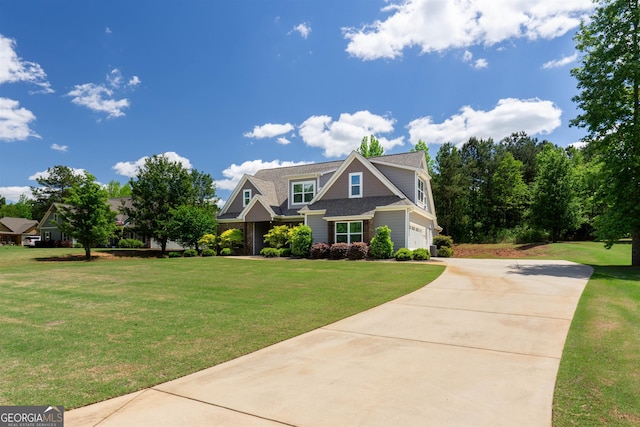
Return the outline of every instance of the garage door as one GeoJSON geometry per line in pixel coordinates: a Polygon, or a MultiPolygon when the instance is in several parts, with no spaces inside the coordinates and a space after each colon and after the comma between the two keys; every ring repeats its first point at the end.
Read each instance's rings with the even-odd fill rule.
{"type": "Polygon", "coordinates": [[[427,248],[426,229],[425,227],[419,225],[414,223],[410,223],[409,232],[409,249],[413,250],[419,248],[427,248]]]}

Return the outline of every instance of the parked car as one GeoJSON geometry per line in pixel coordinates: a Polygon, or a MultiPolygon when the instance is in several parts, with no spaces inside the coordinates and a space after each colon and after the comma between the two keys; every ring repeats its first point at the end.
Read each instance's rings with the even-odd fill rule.
{"type": "Polygon", "coordinates": [[[35,247],[37,242],[41,241],[41,236],[31,235],[33,236],[30,236],[26,237],[24,245],[28,247],[35,247]]]}

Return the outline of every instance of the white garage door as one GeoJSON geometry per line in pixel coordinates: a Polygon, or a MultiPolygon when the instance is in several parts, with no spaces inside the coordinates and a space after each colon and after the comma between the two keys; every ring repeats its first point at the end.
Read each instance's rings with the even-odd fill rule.
{"type": "Polygon", "coordinates": [[[419,248],[427,248],[427,241],[426,228],[414,223],[410,223],[409,234],[409,249],[413,250],[419,248]]]}

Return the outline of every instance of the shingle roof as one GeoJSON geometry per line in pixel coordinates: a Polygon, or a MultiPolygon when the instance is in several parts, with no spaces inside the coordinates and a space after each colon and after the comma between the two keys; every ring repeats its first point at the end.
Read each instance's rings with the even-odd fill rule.
{"type": "Polygon", "coordinates": [[[38,221],[34,220],[29,220],[24,218],[2,217],[0,221],[5,227],[12,232],[4,234],[21,234],[32,228],[38,224],[38,221]]]}
{"type": "Polygon", "coordinates": [[[306,207],[300,210],[303,212],[313,210],[327,210],[323,216],[329,217],[340,216],[359,216],[374,215],[376,208],[384,206],[409,206],[414,205],[409,200],[401,198],[397,196],[380,196],[376,197],[367,197],[358,199],[354,204],[354,199],[342,199],[322,200],[315,202],[310,210],[306,207]]]}

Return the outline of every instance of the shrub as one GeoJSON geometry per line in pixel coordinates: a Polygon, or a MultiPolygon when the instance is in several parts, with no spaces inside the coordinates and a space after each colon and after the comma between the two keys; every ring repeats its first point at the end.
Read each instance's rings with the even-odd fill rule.
{"type": "Polygon", "coordinates": [[[322,242],[313,244],[310,250],[310,257],[314,259],[324,259],[329,258],[330,252],[330,247],[327,243],[322,242]]]}
{"type": "Polygon", "coordinates": [[[433,238],[433,244],[439,249],[442,247],[447,247],[451,248],[453,245],[453,240],[451,236],[442,235],[438,235],[433,238]]]}
{"type": "Polygon", "coordinates": [[[390,237],[391,231],[388,226],[384,225],[376,228],[374,237],[371,240],[369,251],[370,256],[374,258],[381,259],[386,259],[390,258],[393,254],[393,243],[390,237]]]}
{"type": "Polygon", "coordinates": [[[301,224],[289,230],[289,242],[291,245],[291,254],[298,257],[305,257],[309,256],[311,246],[313,241],[312,234],[312,229],[306,225],[301,224]]]}
{"type": "Polygon", "coordinates": [[[415,260],[429,260],[430,258],[430,253],[427,249],[423,248],[418,248],[412,251],[412,258],[415,260]]]}
{"type": "Polygon", "coordinates": [[[264,257],[271,258],[280,256],[280,250],[276,248],[269,247],[265,247],[260,251],[260,255],[264,257]]]}
{"type": "Polygon", "coordinates": [[[142,241],[135,239],[121,239],[118,243],[118,247],[121,248],[141,248],[145,245],[142,241]]]}
{"type": "Polygon", "coordinates": [[[215,249],[216,241],[217,240],[215,235],[213,234],[206,234],[197,242],[201,245],[206,248],[213,249],[215,249]]]}
{"type": "Polygon", "coordinates": [[[330,248],[329,258],[334,260],[347,258],[346,257],[349,249],[349,245],[346,243],[334,243],[330,248]]]}
{"type": "Polygon", "coordinates": [[[182,257],[182,253],[180,252],[169,252],[168,255],[169,258],[177,258],[182,257]]]}
{"type": "Polygon", "coordinates": [[[545,242],[549,240],[549,235],[547,232],[530,228],[526,228],[519,231],[516,236],[515,241],[517,244],[536,243],[545,242]]]}
{"type": "Polygon", "coordinates": [[[408,261],[412,259],[412,251],[406,248],[400,248],[395,254],[394,256],[397,262],[398,261],[408,261]]]}
{"type": "Polygon", "coordinates": [[[223,256],[230,256],[234,255],[234,253],[233,249],[229,248],[224,248],[220,250],[220,255],[223,256]]]}
{"type": "Polygon", "coordinates": [[[204,257],[208,257],[215,256],[215,252],[213,249],[207,248],[202,250],[201,255],[204,257]]]}
{"type": "Polygon", "coordinates": [[[233,228],[235,229],[230,229],[225,231],[220,235],[219,242],[221,247],[229,249],[235,247],[239,246],[243,244],[243,235],[242,230],[233,228]]]}
{"type": "Polygon", "coordinates": [[[194,257],[198,256],[198,252],[194,249],[188,249],[184,251],[184,257],[194,257]]]}
{"type": "Polygon", "coordinates": [[[281,248],[279,251],[279,256],[284,257],[291,257],[292,253],[292,252],[291,248],[285,247],[286,248],[281,248]]]}
{"type": "Polygon", "coordinates": [[[280,249],[286,245],[289,237],[289,230],[288,226],[284,225],[275,226],[269,230],[269,232],[263,236],[264,238],[264,243],[270,247],[280,249]]]}
{"type": "MultiPolygon", "coordinates": [[[[74,245],[73,243],[73,248],[83,248],[83,245],[80,243],[75,243],[74,245]]],[[[41,242],[37,242],[35,243],[39,243],[41,242]]]]}
{"type": "Polygon", "coordinates": [[[364,242],[353,242],[349,247],[347,254],[347,258],[351,260],[359,260],[364,259],[368,256],[369,249],[368,245],[364,242]]]}
{"type": "Polygon", "coordinates": [[[443,246],[438,249],[438,256],[441,257],[452,257],[454,252],[452,248],[447,246],[443,246]]]}

